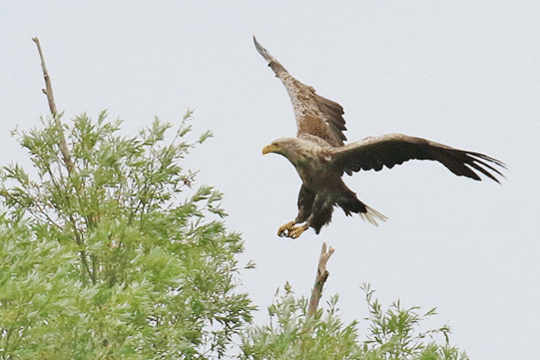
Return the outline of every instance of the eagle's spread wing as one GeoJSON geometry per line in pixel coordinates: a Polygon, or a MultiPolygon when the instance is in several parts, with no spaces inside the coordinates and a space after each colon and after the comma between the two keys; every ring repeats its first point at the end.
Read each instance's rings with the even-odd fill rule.
{"type": "Polygon", "coordinates": [[[478,172],[499,183],[495,175],[504,176],[494,165],[505,169],[505,163],[483,154],[456,149],[448,146],[420,138],[407,136],[402,134],[388,134],[377,137],[370,137],[358,142],[351,143],[340,148],[332,150],[332,162],[348,174],[362,170],[372,170],[379,171],[385,166],[390,168],[412,159],[439,161],[453,173],[459,176],[464,176],[481,181],[478,172]]]}
{"type": "Polygon", "coordinates": [[[320,96],[315,93],[315,89],[302,83],[290,75],[286,69],[264,48],[253,38],[257,50],[269,64],[276,75],[283,83],[291,99],[296,119],[297,127],[297,137],[304,133],[319,137],[334,147],[341,147],[346,137],[342,132],[346,130],[345,121],[342,116],[344,113],[342,106],[337,103],[320,96]]]}

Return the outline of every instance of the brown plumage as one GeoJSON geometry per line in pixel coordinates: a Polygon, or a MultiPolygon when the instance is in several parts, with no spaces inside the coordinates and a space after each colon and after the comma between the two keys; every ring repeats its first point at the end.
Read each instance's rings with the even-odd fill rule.
{"type": "Polygon", "coordinates": [[[438,161],[455,174],[477,180],[481,180],[479,173],[499,183],[496,175],[504,177],[498,168],[505,169],[505,163],[484,154],[457,149],[425,139],[399,134],[389,134],[370,138],[344,145],[346,138],[343,132],[346,131],[343,108],[339,104],[318,95],[312,87],[305,85],[290,75],[286,69],[265,49],[254,39],[255,47],[285,86],[293,105],[297,127],[297,138],[280,138],[263,148],[263,155],[272,152],[285,156],[295,167],[302,181],[302,185],[298,197],[298,214],[295,219],[279,228],[278,235],[296,238],[311,226],[318,235],[323,225],[330,223],[334,206],[340,206],[347,216],[355,212],[365,220],[377,226],[377,220],[385,221],[387,217],[360,201],[354,192],[348,188],[342,180],[343,173],[350,175],[361,170],[371,170],[380,171],[384,166],[391,168],[413,159],[438,161]]]}

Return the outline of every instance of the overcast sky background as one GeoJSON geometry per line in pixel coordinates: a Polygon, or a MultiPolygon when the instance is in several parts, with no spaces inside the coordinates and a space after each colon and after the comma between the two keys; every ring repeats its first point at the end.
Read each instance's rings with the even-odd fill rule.
{"type": "Polygon", "coordinates": [[[268,321],[266,310],[276,289],[288,280],[297,294],[309,295],[322,242],[337,248],[328,265],[330,273],[324,296],[339,293],[341,310],[346,320],[368,316],[360,284],[370,282],[384,306],[400,297],[404,306],[438,307],[439,314],[431,326],[452,325],[451,340],[474,359],[537,359],[540,334],[540,207],[539,124],[540,106],[540,2],[532,1],[254,1],[28,1],[0,1],[0,163],[27,162],[25,153],[10,136],[10,128],[28,129],[39,124],[39,117],[48,113],[39,59],[32,36],[41,39],[59,110],[65,110],[65,120],[86,112],[95,119],[100,111],[107,108],[111,119],[122,118],[126,134],[151,123],[155,116],[178,123],[188,107],[194,109],[196,134],[211,128],[216,136],[192,153],[186,165],[201,170],[198,182],[211,184],[225,193],[224,207],[229,213],[228,228],[242,233],[247,249],[241,263],[253,259],[259,267],[242,273],[243,284],[261,310],[256,322],[268,321]],[[350,141],[394,131],[423,137],[460,148],[482,152],[507,162],[509,170],[501,186],[489,180],[478,182],[454,176],[438,163],[410,162],[390,170],[357,174],[345,179],[361,200],[390,218],[378,228],[336,210],[332,224],[316,236],[312,229],[295,241],[275,236],[278,227],[296,216],[296,196],[301,183],[293,167],[281,156],[260,154],[262,147],[278,137],[295,135],[293,111],[285,89],[253,47],[252,34],[297,78],[344,107],[350,141]]]}

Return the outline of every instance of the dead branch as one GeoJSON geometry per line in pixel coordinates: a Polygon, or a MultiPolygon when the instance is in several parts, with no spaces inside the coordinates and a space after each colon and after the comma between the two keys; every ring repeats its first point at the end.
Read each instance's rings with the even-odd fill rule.
{"type": "Polygon", "coordinates": [[[317,269],[317,273],[314,287],[313,287],[309,303],[307,315],[309,317],[314,315],[318,307],[319,301],[322,296],[323,287],[329,275],[329,271],[326,269],[326,265],[331,255],[334,253],[335,249],[331,247],[328,248],[326,243],[323,243],[317,269]]]}
{"type": "Polygon", "coordinates": [[[58,128],[59,136],[59,144],[63,159],[66,166],[70,175],[74,174],[74,166],[70,156],[68,147],[64,136],[62,124],[60,120],[54,98],[50,77],[47,70],[43,53],[40,44],[38,37],[31,38],[36,44],[40,56],[42,69],[44,77],[45,83],[45,89],[42,89],[43,93],[47,96],[48,101],[50,110],[53,117],[58,128]]]}

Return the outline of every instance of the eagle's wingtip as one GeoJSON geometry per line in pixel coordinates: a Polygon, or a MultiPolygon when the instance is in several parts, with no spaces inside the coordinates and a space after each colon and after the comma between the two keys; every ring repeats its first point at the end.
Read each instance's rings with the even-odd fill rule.
{"type": "Polygon", "coordinates": [[[263,57],[263,58],[269,62],[273,61],[274,60],[273,58],[267,50],[259,44],[254,35],[253,38],[254,44],[257,50],[263,57]]]}

